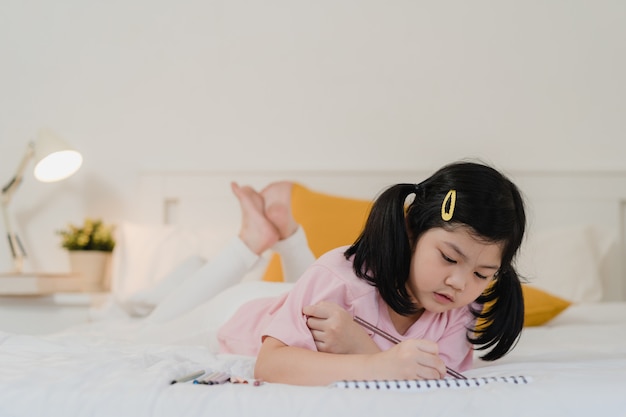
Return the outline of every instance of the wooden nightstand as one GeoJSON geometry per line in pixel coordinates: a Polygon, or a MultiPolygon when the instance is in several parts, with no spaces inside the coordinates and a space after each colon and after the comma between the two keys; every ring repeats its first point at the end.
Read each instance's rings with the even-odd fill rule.
{"type": "Polygon", "coordinates": [[[23,274],[17,275],[0,274],[0,331],[27,334],[45,334],[60,331],[74,325],[88,323],[90,319],[90,309],[104,302],[110,294],[106,293],[89,293],[80,291],[80,281],[78,277],[70,274],[23,274]]]}
{"type": "Polygon", "coordinates": [[[81,291],[81,284],[79,276],[74,274],[33,273],[2,273],[0,276],[0,296],[16,296],[39,295],[45,295],[60,292],[77,292],[81,291]]]}

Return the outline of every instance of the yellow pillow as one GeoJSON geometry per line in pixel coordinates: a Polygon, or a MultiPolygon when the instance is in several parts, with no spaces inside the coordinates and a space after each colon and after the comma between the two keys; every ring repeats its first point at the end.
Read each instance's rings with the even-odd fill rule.
{"type": "Polygon", "coordinates": [[[522,285],[525,309],[524,322],[524,327],[543,325],[554,318],[572,304],[568,301],[539,289],[528,285],[522,285]]]}
{"type": "MultiPolygon", "coordinates": [[[[568,301],[546,292],[535,287],[523,284],[522,289],[524,304],[524,327],[539,326],[544,324],[553,319],[564,310],[572,304],[568,301]]],[[[475,326],[479,328],[483,325],[484,321],[480,318],[475,326]]],[[[484,306],[489,306],[489,303],[484,306]]]]}
{"type": "MultiPolygon", "coordinates": [[[[359,235],[364,225],[372,205],[372,201],[335,196],[313,191],[299,184],[294,184],[291,199],[291,206],[294,218],[305,231],[309,245],[316,258],[328,251],[340,246],[352,244],[359,235]]],[[[274,253],[262,280],[267,281],[283,281],[283,275],[279,255],[274,253]]]]}
{"type": "MultiPolygon", "coordinates": [[[[359,235],[364,225],[372,205],[372,201],[335,196],[313,191],[300,184],[294,184],[292,191],[291,205],[294,218],[303,228],[307,236],[308,242],[313,254],[317,257],[330,250],[340,246],[352,244],[359,235]]],[[[554,318],[569,306],[570,302],[539,289],[525,284],[522,288],[525,308],[524,326],[540,326],[554,318]]],[[[263,277],[264,281],[283,281],[283,274],[279,255],[274,253],[263,277]]]]}

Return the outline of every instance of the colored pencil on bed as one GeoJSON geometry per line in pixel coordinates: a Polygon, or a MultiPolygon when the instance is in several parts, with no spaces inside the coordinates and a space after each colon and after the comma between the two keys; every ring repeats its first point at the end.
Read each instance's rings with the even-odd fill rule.
{"type": "Polygon", "coordinates": [[[205,370],[200,370],[190,374],[177,378],[171,381],[170,384],[173,384],[187,382],[191,380],[195,379],[205,374],[205,370]]]}
{"type": "MultiPolygon", "coordinates": [[[[361,318],[357,316],[354,316],[354,321],[363,327],[375,333],[389,341],[395,344],[401,343],[401,340],[378,328],[372,324],[361,318]]],[[[458,379],[468,379],[464,375],[446,366],[447,373],[452,376],[458,379]]]]}

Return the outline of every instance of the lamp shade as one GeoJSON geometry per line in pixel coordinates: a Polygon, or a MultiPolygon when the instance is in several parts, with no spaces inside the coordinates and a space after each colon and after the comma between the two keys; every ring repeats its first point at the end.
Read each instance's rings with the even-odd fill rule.
{"type": "Polygon", "coordinates": [[[70,147],[67,143],[50,131],[42,129],[34,143],[34,160],[35,162],[34,175],[39,181],[46,182],[52,182],[64,179],[72,175],[79,169],[82,164],[82,155],[78,152],[70,147]]]}

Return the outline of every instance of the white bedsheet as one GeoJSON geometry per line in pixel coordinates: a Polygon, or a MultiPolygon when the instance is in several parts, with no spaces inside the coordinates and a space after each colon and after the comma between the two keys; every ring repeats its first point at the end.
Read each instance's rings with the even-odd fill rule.
{"type": "Polygon", "coordinates": [[[228,355],[215,355],[204,345],[182,345],[134,340],[124,337],[142,325],[138,322],[102,323],[57,334],[40,337],[0,333],[0,416],[134,416],[296,416],[358,415],[449,416],[626,416],[626,303],[603,303],[572,306],[550,324],[542,327],[527,328],[514,352],[496,363],[477,362],[477,368],[465,373],[469,376],[500,376],[525,375],[534,378],[529,385],[493,384],[477,388],[420,392],[379,392],[266,384],[257,387],[243,384],[227,384],[216,386],[195,385],[190,383],[170,385],[172,379],[198,369],[222,370],[244,377],[252,377],[253,358],[228,355]]]}

